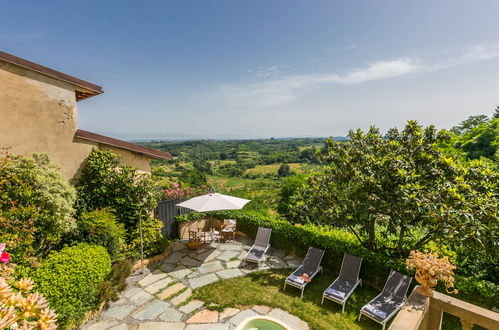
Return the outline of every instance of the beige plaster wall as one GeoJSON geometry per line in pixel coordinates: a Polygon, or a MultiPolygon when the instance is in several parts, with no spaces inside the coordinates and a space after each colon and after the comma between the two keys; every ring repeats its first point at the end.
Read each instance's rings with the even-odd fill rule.
{"type": "MultiPolygon", "coordinates": [[[[35,152],[43,152],[48,154],[53,161],[61,166],[65,177],[69,180],[75,179],[79,174],[82,163],[94,147],[98,147],[97,143],[73,138],[77,128],[77,111],[74,86],[58,80],[8,63],[0,60],[0,148],[9,148],[9,152],[14,154],[29,155],[35,152]]],[[[149,158],[117,148],[109,148],[114,152],[122,156],[123,162],[146,172],[150,171],[149,158]]]]}
{"type": "Polygon", "coordinates": [[[131,152],[127,150],[122,149],[106,145],[99,145],[101,149],[110,151],[120,156],[123,163],[131,166],[136,168],[140,171],[150,173],[151,171],[151,167],[150,165],[151,159],[141,154],[131,152]]]}

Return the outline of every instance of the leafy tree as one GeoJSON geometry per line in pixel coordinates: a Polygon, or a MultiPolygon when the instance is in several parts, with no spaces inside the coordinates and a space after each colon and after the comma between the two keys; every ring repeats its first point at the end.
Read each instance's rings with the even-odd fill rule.
{"type": "Polygon", "coordinates": [[[281,186],[279,193],[279,199],[277,209],[280,214],[284,216],[289,216],[291,202],[291,198],[301,189],[305,186],[306,182],[306,177],[303,175],[296,175],[283,179],[281,186]]]}
{"type": "Polygon", "coordinates": [[[20,261],[27,260],[31,257],[44,256],[55,246],[59,243],[62,234],[74,227],[73,206],[75,199],[75,190],[62,175],[60,168],[50,161],[46,154],[35,154],[31,157],[24,157],[1,153],[0,158],[0,241],[8,243],[10,250],[18,257],[20,261]]]}
{"type": "Polygon", "coordinates": [[[193,168],[202,173],[209,174],[213,174],[213,171],[211,163],[210,163],[205,160],[201,160],[197,159],[193,161],[193,168]]]}
{"type": "Polygon", "coordinates": [[[460,134],[464,133],[480,125],[488,122],[489,118],[485,115],[479,115],[475,116],[471,116],[467,119],[461,122],[456,126],[451,129],[451,131],[455,133],[460,134]]]}
{"type": "Polygon", "coordinates": [[[179,178],[180,181],[189,185],[194,186],[207,185],[207,179],[205,174],[195,169],[188,169],[184,170],[179,178]]]}
{"type": "Polygon", "coordinates": [[[277,173],[279,177],[287,177],[291,175],[291,170],[289,165],[287,164],[281,164],[279,168],[277,173]]]}
{"type": "Polygon", "coordinates": [[[140,214],[144,219],[148,218],[155,208],[157,204],[154,184],[148,174],[141,173],[135,168],[122,164],[119,156],[108,151],[98,149],[94,149],[90,154],[87,159],[79,180],[77,184],[77,206],[78,214],[106,208],[112,210],[118,221],[124,225],[127,232],[137,227],[140,214]]]}
{"type": "Polygon", "coordinates": [[[473,159],[477,159],[481,157],[485,157],[493,160],[499,147],[499,118],[491,118],[491,119],[474,126],[465,131],[457,136],[455,146],[459,149],[467,153],[468,158],[473,159]]]}
{"type": "Polygon", "coordinates": [[[376,251],[391,250],[405,257],[408,252],[422,247],[429,242],[436,241],[452,246],[466,245],[470,251],[479,252],[497,261],[498,205],[498,185],[499,175],[481,161],[473,161],[466,167],[443,155],[438,146],[446,136],[438,133],[433,126],[423,128],[414,121],[409,121],[403,131],[392,129],[383,137],[374,126],[366,133],[359,130],[349,132],[350,142],[339,143],[329,139],[320,153],[320,159],[327,164],[324,173],[311,177],[308,184],[293,200],[292,209],[294,220],[321,224],[345,226],[368,248],[376,251]]]}
{"type": "Polygon", "coordinates": [[[499,106],[497,106],[493,115],[493,118],[499,118],[499,106]]]}

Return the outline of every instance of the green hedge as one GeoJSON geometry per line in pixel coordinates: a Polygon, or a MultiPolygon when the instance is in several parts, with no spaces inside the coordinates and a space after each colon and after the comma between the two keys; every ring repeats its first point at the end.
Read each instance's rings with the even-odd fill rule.
{"type": "MultiPolygon", "coordinates": [[[[326,251],[323,262],[326,267],[339,271],[344,253],[358,256],[363,258],[363,266],[361,272],[361,278],[378,288],[382,287],[391,269],[410,275],[414,272],[407,271],[405,265],[405,259],[393,259],[383,254],[370,251],[361,245],[353,234],[341,229],[311,225],[305,225],[295,226],[286,221],[262,215],[255,212],[238,210],[239,211],[224,211],[201,213],[193,212],[177,216],[177,221],[183,222],[209,216],[219,219],[237,219],[237,230],[244,233],[253,239],[259,226],[272,228],[271,246],[303,257],[310,245],[326,251]]],[[[461,299],[490,308],[499,306],[499,285],[488,281],[467,278],[456,275],[455,280],[456,286],[460,291],[457,296],[461,299]]],[[[444,288],[437,288],[444,293],[444,288]]]]}
{"type": "Polygon", "coordinates": [[[45,295],[51,307],[55,309],[58,315],[58,323],[61,328],[64,328],[76,325],[84,314],[84,313],[97,307],[97,290],[111,270],[111,262],[109,254],[104,247],[82,243],[76,246],[67,247],[57,252],[52,252],[43,262],[41,266],[34,273],[33,278],[36,284],[37,291],[45,295]]]}

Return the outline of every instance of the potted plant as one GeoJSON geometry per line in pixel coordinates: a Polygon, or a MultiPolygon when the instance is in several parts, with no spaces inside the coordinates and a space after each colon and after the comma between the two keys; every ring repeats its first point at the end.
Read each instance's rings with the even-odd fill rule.
{"type": "Polygon", "coordinates": [[[423,252],[417,251],[411,251],[406,263],[407,268],[411,270],[415,269],[416,272],[415,277],[416,281],[421,285],[416,289],[419,294],[430,297],[433,296],[433,288],[437,285],[438,281],[442,281],[446,287],[447,293],[455,293],[459,292],[454,287],[454,269],[457,267],[449,261],[447,255],[440,259],[437,253],[432,253],[425,249],[423,252]]]}

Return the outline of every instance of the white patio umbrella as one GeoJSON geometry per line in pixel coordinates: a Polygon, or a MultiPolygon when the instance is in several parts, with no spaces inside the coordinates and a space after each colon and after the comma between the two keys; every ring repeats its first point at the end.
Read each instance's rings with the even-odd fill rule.
{"type": "Polygon", "coordinates": [[[183,202],[175,205],[177,206],[187,208],[199,212],[217,211],[224,210],[231,210],[240,209],[246,205],[250,200],[240,198],[222,194],[218,193],[211,193],[204,195],[195,197],[183,202]]]}

